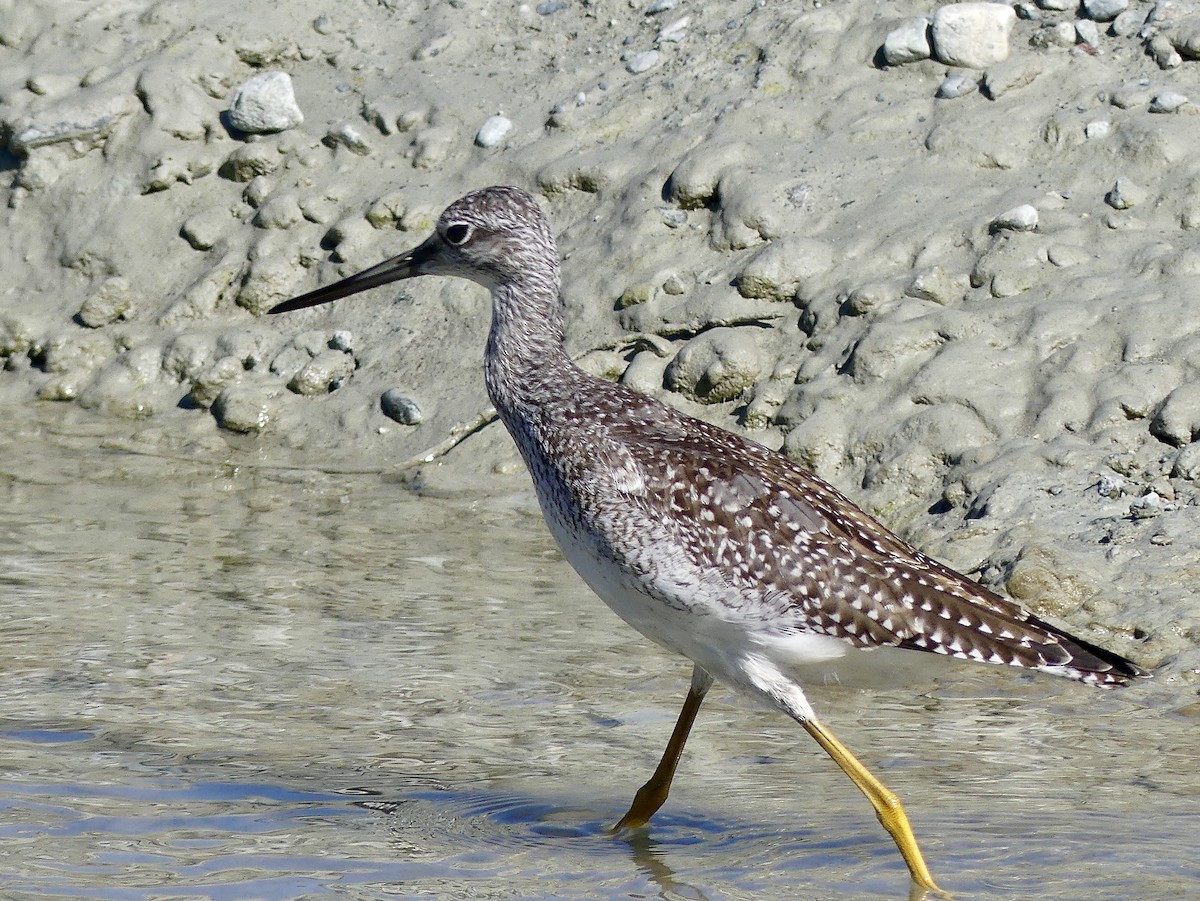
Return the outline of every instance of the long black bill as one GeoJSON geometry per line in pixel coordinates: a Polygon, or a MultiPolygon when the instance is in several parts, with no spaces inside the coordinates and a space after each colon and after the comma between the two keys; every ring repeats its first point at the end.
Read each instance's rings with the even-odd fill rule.
{"type": "Polygon", "coordinates": [[[339,281],[283,302],[270,309],[269,314],[283,313],[318,305],[332,301],[395,281],[414,277],[422,274],[421,265],[430,257],[437,239],[433,236],[416,248],[402,255],[394,257],[368,269],[339,281]]]}

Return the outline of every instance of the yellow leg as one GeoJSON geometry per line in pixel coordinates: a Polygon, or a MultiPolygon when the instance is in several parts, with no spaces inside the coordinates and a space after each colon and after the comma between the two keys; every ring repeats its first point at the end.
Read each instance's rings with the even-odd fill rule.
{"type": "Polygon", "coordinates": [[[849,777],[872,804],[879,820],[894,840],[908,867],[913,881],[922,888],[941,892],[926,865],[899,798],[868,771],[865,766],[822,725],[815,720],[805,720],[801,724],[849,777]]]}
{"type": "Polygon", "coordinates": [[[613,832],[645,825],[653,815],[666,801],[673,778],[685,744],[701,704],[713,681],[712,677],[698,666],[694,666],[689,691],[663,755],[653,775],[636,793],[630,809],[613,828],[613,832]]]}

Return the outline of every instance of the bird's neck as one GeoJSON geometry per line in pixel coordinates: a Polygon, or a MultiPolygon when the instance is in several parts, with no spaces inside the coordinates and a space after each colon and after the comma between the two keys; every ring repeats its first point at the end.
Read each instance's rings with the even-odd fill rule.
{"type": "Polygon", "coordinates": [[[492,288],[493,314],[485,358],[485,380],[490,398],[507,425],[512,417],[528,417],[540,398],[552,397],[559,393],[554,386],[563,375],[574,368],[563,347],[563,316],[557,281],[550,284],[504,284],[492,288]]]}

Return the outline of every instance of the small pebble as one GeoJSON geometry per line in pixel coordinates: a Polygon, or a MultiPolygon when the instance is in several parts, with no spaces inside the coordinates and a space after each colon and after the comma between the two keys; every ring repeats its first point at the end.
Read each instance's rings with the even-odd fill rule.
{"type": "Polygon", "coordinates": [[[658,64],[660,57],[660,53],[656,50],[651,50],[639,53],[630,58],[626,65],[626,70],[632,74],[641,74],[653,68],[658,64]]]}
{"type": "Polygon", "coordinates": [[[249,134],[272,133],[287,130],[303,123],[304,117],[296,102],[290,76],[285,72],[272,71],[250,78],[236,89],[228,113],[228,123],[235,130],[249,134]]]}
{"type": "Polygon", "coordinates": [[[660,43],[677,43],[682,41],[686,35],[686,30],[690,23],[690,17],[685,16],[663,27],[659,32],[656,39],[660,43]]]}
{"type": "Polygon", "coordinates": [[[548,0],[548,2],[544,2],[537,5],[535,9],[538,15],[545,16],[549,16],[568,7],[568,3],[561,0],[548,0]]]}
{"type": "Polygon", "coordinates": [[[330,34],[333,30],[333,23],[331,18],[326,14],[322,13],[315,18],[312,23],[313,29],[318,33],[324,35],[330,34]]]}
{"type": "Polygon", "coordinates": [[[646,15],[654,15],[675,8],[679,0],[656,0],[648,6],[646,10],[646,15]]]}
{"type": "Polygon", "coordinates": [[[1009,210],[996,217],[991,224],[992,230],[1031,231],[1037,228],[1039,218],[1037,209],[1031,205],[1025,204],[1009,210]]]}
{"type": "Polygon", "coordinates": [[[1127,178],[1119,177],[1105,197],[1105,202],[1114,209],[1124,210],[1143,202],[1146,196],[1146,190],[1127,178]]]}
{"type": "Polygon", "coordinates": [[[1173,113],[1188,102],[1188,98],[1182,94],[1172,91],[1165,91],[1159,93],[1152,98],[1149,108],[1149,112],[1154,113],[1173,113]]]}
{"type": "Polygon", "coordinates": [[[493,115],[484,121],[475,138],[475,142],[479,147],[489,148],[497,145],[503,141],[513,128],[512,121],[501,115],[493,115]]]}
{"type": "Polygon", "coordinates": [[[936,93],[936,97],[942,99],[954,99],[971,93],[977,90],[979,86],[977,80],[959,73],[952,73],[947,75],[940,85],[936,93]]]}
{"type": "Polygon", "coordinates": [[[329,347],[333,350],[341,351],[347,353],[352,352],[354,344],[353,332],[342,329],[333,332],[329,342],[329,347]]]}
{"type": "Polygon", "coordinates": [[[675,208],[660,208],[663,222],[670,228],[679,228],[686,224],[688,216],[687,211],[675,208]]]}
{"type": "Polygon", "coordinates": [[[399,388],[390,388],[383,392],[380,398],[380,408],[384,415],[397,422],[406,425],[416,425],[423,421],[423,413],[415,400],[408,396],[399,388]]]}
{"type": "Polygon", "coordinates": [[[1086,124],[1084,129],[1085,137],[1091,140],[1097,140],[1107,137],[1111,130],[1111,123],[1107,120],[1096,120],[1086,124]]]}

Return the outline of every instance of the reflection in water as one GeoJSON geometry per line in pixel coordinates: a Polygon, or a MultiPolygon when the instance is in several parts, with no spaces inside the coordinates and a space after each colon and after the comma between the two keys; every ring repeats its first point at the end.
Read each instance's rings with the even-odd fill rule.
{"type": "MultiPolygon", "coordinates": [[[[648,830],[613,837],[606,832],[658,760],[689,668],[641,641],[584,590],[554,552],[529,498],[423,499],[379,477],[164,461],[17,430],[0,438],[0,843],[0,897],[132,899],[559,898],[904,898],[909,890],[902,863],[850,784],[788,719],[749,708],[717,689],[701,714],[670,801],[648,830]]],[[[1187,702],[1161,681],[1139,693],[1100,693],[1067,683],[978,667],[922,667],[918,661],[901,684],[818,683],[811,694],[826,718],[904,799],[939,880],[965,898],[1179,897],[1199,893],[1194,720],[1158,714],[1187,702]]]]}

